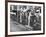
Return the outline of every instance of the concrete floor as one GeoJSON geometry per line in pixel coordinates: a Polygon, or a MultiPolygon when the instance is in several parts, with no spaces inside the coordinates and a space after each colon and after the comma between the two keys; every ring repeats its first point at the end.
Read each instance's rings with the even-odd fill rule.
{"type": "Polygon", "coordinates": [[[22,31],[29,31],[29,29],[23,25],[18,23],[15,21],[14,22],[11,18],[10,23],[10,30],[11,32],[22,31]]]}

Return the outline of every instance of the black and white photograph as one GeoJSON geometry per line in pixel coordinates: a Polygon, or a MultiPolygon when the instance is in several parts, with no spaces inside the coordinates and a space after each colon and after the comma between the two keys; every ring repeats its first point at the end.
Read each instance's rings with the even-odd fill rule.
{"type": "Polygon", "coordinates": [[[43,33],[43,4],[35,4],[29,3],[31,4],[27,3],[19,3],[13,2],[15,3],[9,2],[8,3],[8,35],[13,35],[22,34],[26,34],[39,33],[43,33]]]}

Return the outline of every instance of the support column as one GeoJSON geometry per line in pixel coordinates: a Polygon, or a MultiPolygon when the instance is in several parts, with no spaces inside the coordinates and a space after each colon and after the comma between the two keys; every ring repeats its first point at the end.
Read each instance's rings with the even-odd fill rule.
{"type": "Polygon", "coordinates": [[[22,23],[22,13],[20,11],[20,23],[22,23]]]}
{"type": "Polygon", "coordinates": [[[25,13],[26,17],[26,25],[28,25],[28,20],[27,22],[28,19],[27,12],[25,13]]]}
{"type": "Polygon", "coordinates": [[[29,12],[28,21],[28,26],[30,26],[30,14],[29,12]]]}
{"type": "Polygon", "coordinates": [[[17,23],[18,21],[18,11],[17,13],[17,23]]]}
{"type": "MultiPolygon", "coordinates": [[[[17,12],[17,23],[18,21],[18,10],[17,12]]],[[[17,6],[17,11],[19,8],[19,6],[17,6]]]]}

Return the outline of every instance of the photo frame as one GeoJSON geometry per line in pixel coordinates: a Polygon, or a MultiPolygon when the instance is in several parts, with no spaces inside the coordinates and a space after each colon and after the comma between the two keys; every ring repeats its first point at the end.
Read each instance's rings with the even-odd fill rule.
{"type": "Polygon", "coordinates": [[[41,2],[33,2],[19,1],[7,1],[6,5],[5,3],[6,7],[6,13],[5,14],[6,18],[5,22],[5,26],[6,30],[5,28],[6,36],[8,35],[9,36],[15,36],[28,35],[38,35],[46,33],[45,32],[45,3],[41,2]]]}

